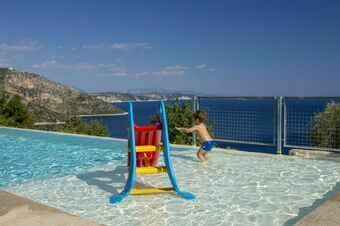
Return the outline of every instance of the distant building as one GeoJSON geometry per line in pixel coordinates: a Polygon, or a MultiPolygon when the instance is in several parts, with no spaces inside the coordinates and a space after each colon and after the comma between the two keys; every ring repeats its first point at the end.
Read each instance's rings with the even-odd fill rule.
{"type": "Polygon", "coordinates": [[[12,71],[15,69],[12,67],[7,68],[12,71]]]}
{"type": "Polygon", "coordinates": [[[182,97],[178,97],[177,100],[190,100],[191,98],[187,96],[180,96],[182,97]]]}

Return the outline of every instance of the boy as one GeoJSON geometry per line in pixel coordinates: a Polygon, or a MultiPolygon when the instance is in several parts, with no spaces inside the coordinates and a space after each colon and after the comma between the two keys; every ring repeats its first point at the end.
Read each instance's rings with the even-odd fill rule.
{"type": "Polygon", "coordinates": [[[202,111],[197,111],[197,112],[193,114],[193,116],[195,124],[193,127],[189,128],[180,128],[176,127],[176,129],[182,132],[189,133],[196,131],[198,132],[198,135],[200,140],[203,144],[202,146],[197,153],[197,156],[201,162],[207,161],[208,157],[207,156],[209,151],[213,148],[214,142],[207,129],[204,123],[205,121],[205,115],[202,111]]]}

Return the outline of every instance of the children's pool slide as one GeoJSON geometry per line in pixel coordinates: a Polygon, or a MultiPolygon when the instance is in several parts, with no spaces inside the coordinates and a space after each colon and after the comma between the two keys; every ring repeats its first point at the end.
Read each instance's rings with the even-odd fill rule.
{"type": "Polygon", "coordinates": [[[161,121],[158,125],[144,126],[136,126],[134,122],[132,101],[129,104],[129,141],[128,148],[129,156],[128,160],[129,172],[127,182],[123,191],[119,194],[110,197],[109,202],[113,204],[121,202],[126,197],[129,195],[139,195],[174,192],[185,199],[195,199],[195,195],[180,190],[175,177],[174,171],[171,164],[169,139],[166,114],[164,101],[160,101],[160,111],[161,121]],[[157,188],[153,187],[142,189],[133,189],[134,186],[136,175],[151,174],[157,174],[160,173],[167,173],[171,182],[172,187],[164,188],[157,188]],[[160,151],[163,151],[165,166],[158,166],[158,159],[160,151]]]}

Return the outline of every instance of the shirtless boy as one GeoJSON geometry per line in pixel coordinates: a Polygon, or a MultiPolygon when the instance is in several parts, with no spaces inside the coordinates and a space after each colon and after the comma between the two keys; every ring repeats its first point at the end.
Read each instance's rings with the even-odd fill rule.
{"type": "Polygon", "coordinates": [[[201,162],[205,162],[208,158],[208,152],[213,148],[214,142],[207,129],[204,123],[205,121],[205,115],[202,111],[197,111],[197,112],[193,114],[193,116],[195,124],[193,127],[189,128],[180,128],[176,127],[176,129],[182,132],[189,133],[191,133],[197,131],[200,140],[203,144],[202,146],[197,153],[197,156],[201,162]]]}

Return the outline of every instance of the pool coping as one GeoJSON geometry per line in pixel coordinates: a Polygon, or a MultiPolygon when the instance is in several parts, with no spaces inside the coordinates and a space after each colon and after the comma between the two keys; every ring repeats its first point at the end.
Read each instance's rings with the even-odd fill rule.
{"type": "Polygon", "coordinates": [[[15,226],[23,225],[28,226],[44,225],[57,226],[69,225],[76,226],[99,226],[104,225],[88,219],[70,214],[66,212],[60,210],[28,199],[0,189],[0,225],[15,226]]]}
{"type": "Polygon", "coordinates": [[[127,139],[118,138],[108,137],[103,137],[90,135],[80,134],[69,133],[49,131],[44,130],[30,129],[20,128],[12,127],[0,126],[0,130],[1,128],[15,130],[28,131],[38,133],[43,133],[59,135],[64,135],[80,137],[89,138],[93,138],[105,140],[110,140],[123,141],[127,141],[127,139]]]}
{"type": "Polygon", "coordinates": [[[310,213],[304,217],[295,224],[296,226],[300,226],[321,225],[340,225],[340,191],[337,192],[337,193],[328,200],[323,203],[310,213]]]}

